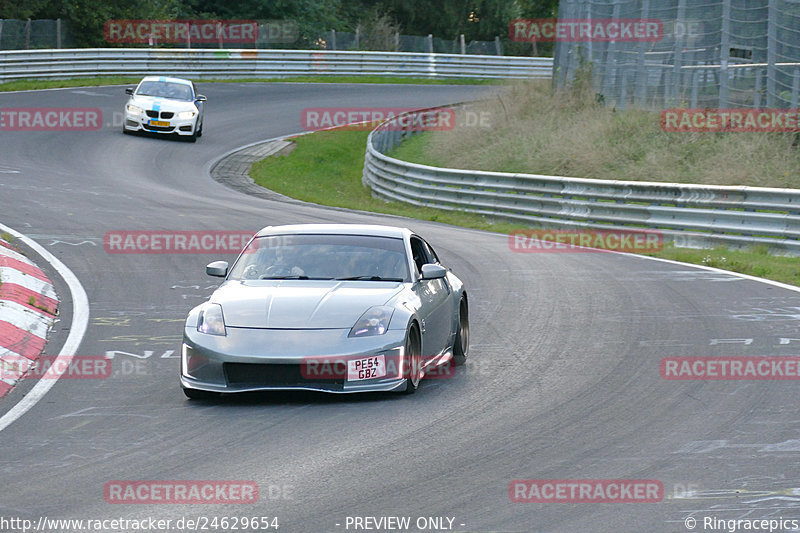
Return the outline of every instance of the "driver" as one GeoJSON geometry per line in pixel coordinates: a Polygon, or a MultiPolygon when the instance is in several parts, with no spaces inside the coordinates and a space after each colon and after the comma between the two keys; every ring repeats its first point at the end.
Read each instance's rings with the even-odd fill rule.
{"type": "Polygon", "coordinates": [[[305,275],[305,271],[294,263],[296,263],[291,256],[295,254],[286,253],[286,246],[279,246],[274,249],[275,257],[271,265],[265,271],[264,275],[269,276],[301,276],[305,275]]]}

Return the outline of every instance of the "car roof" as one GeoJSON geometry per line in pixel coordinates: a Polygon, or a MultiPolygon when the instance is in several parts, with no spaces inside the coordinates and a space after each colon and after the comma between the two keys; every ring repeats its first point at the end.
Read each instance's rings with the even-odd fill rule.
{"type": "Polygon", "coordinates": [[[398,227],[378,225],[348,224],[299,224],[295,225],[268,226],[260,230],[256,236],[282,235],[293,234],[327,234],[350,235],[375,236],[398,238],[403,238],[411,235],[412,233],[409,229],[398,227]]]}
{"type": "Polygon", "coordinates": [[[174,83],[178,83],[187,85],[191,86],[192,82],[189,80],[174,77],[158,76],[146,76],[141,80],[142,82],[147,81],[169,82],[174,83]]]}

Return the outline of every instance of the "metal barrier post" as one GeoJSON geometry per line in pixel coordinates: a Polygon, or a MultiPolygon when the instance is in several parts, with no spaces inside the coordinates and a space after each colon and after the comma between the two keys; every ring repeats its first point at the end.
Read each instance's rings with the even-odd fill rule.
{"type": "Polygon", "coordinates": [[[730,42],[731,8],[731,0],[722,0],[722,11],[721,32],[720,55],[719,90],[719,98],[718,107],[721,109],[727,108],[729,104],[729,76],[730,42]]]}
{"type": "Polygon", "coordinates": [[[761,107],[762,94],[762,71],[758,68],[755,73],[755,78],[754,101],[754,107],[757,109],[761,107]]]}
{"type": "Polygon", "coordinates": [[[766,81],[767,91],[767,107],[771,108],[775,106],[776,95],[776,71],[777,49],[777,19],[778,15],[777,0],[768,0],[768,24],[767,47],[767,77],[766,81]]]}

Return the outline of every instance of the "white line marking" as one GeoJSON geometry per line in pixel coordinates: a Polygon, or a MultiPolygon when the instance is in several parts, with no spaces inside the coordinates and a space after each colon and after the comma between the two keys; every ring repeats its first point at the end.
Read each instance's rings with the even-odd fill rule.
{"type": "Polygon", "coordinates": [[[688,263],[684,263],[673,260],[630,253],[616,252],[611,252],[624,255],[673,264],[683,266],[687,266],[708,271],[725,274],[752,281],[763,283],[777,287],[790,290],[796,292],[800,292],[800,287],[795,286],[776,281],[736,272],[703,265],[696,265],[688,263]]]}
{"type": "Polygon", "coordinates": [[[82,88],[91,89],[105,88],[116,87],[122,87],[135,86],[137,82],[132,82],[134,83],[126,84],[100,85],[94,86],[65,87],[46,88],[40,89],[33,89],[13,91],[3,91],[2,95],[3,94],[27,93],[32,92],[57,91],[71,91],[74,89],[84,89],[82,88]]]}
{"type": "Polygon", "coordinates": [[[63,244],[73,246],[79,246],[87,243],[93,246],[98,246],[93,241],[87,240],[82,241],[77,243],[73,243],[59,240],[53,240],[49,245],[49,246],[53,246],[57,244],[63,244]]]}
{"type": "MultiPolygon", "coordinates": [[[[67,364],[53,365],[54,369],[60,367],[65,371],[71,358],[75,355],[85,334],[89,319],[89,304],[87,295],[79,280],[69,268],[39,244],[28,237],[0,223],[0,229],[14,235],[37,253],[55,269],[68,285],[73,303],[73,316],[69,334],[56,360],[67,364]]],[[[56,374],[53,379],[39,380],[29,393],[0,418],[0,433],[39,402],[58,380],[61,374],[56,374]]]]}
{"type": "Polygon", "coordinates": [[[113,95],[103,93],[95,92],[84,90],[73,90],[72,93],[75,94],[93,96],[110,97],[113,95]]]}

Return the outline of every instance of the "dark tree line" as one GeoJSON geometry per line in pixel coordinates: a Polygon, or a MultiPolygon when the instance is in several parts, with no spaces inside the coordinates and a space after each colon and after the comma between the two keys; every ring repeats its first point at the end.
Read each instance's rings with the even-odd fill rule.
{"type": "Polygon", "coordinates": [[[429,34],[446,39],[454,39],[463,33],[466,40],[492,40],[496,35],[508,37],[508,23],[515,18],[554,17],[559,0],[234,0],[0,0],[0,19],[63,19],[69,24],[79,46],[100,46],[104,44],[102,28],[105,21],[115,19],[264,19],[293,20],[297,22],[302,40],[309,41],[331,29],[354,32],[358,26],[365,27],[369,19],[389,20],[392,27],[404,34],[425,36],[429,34]]]}

